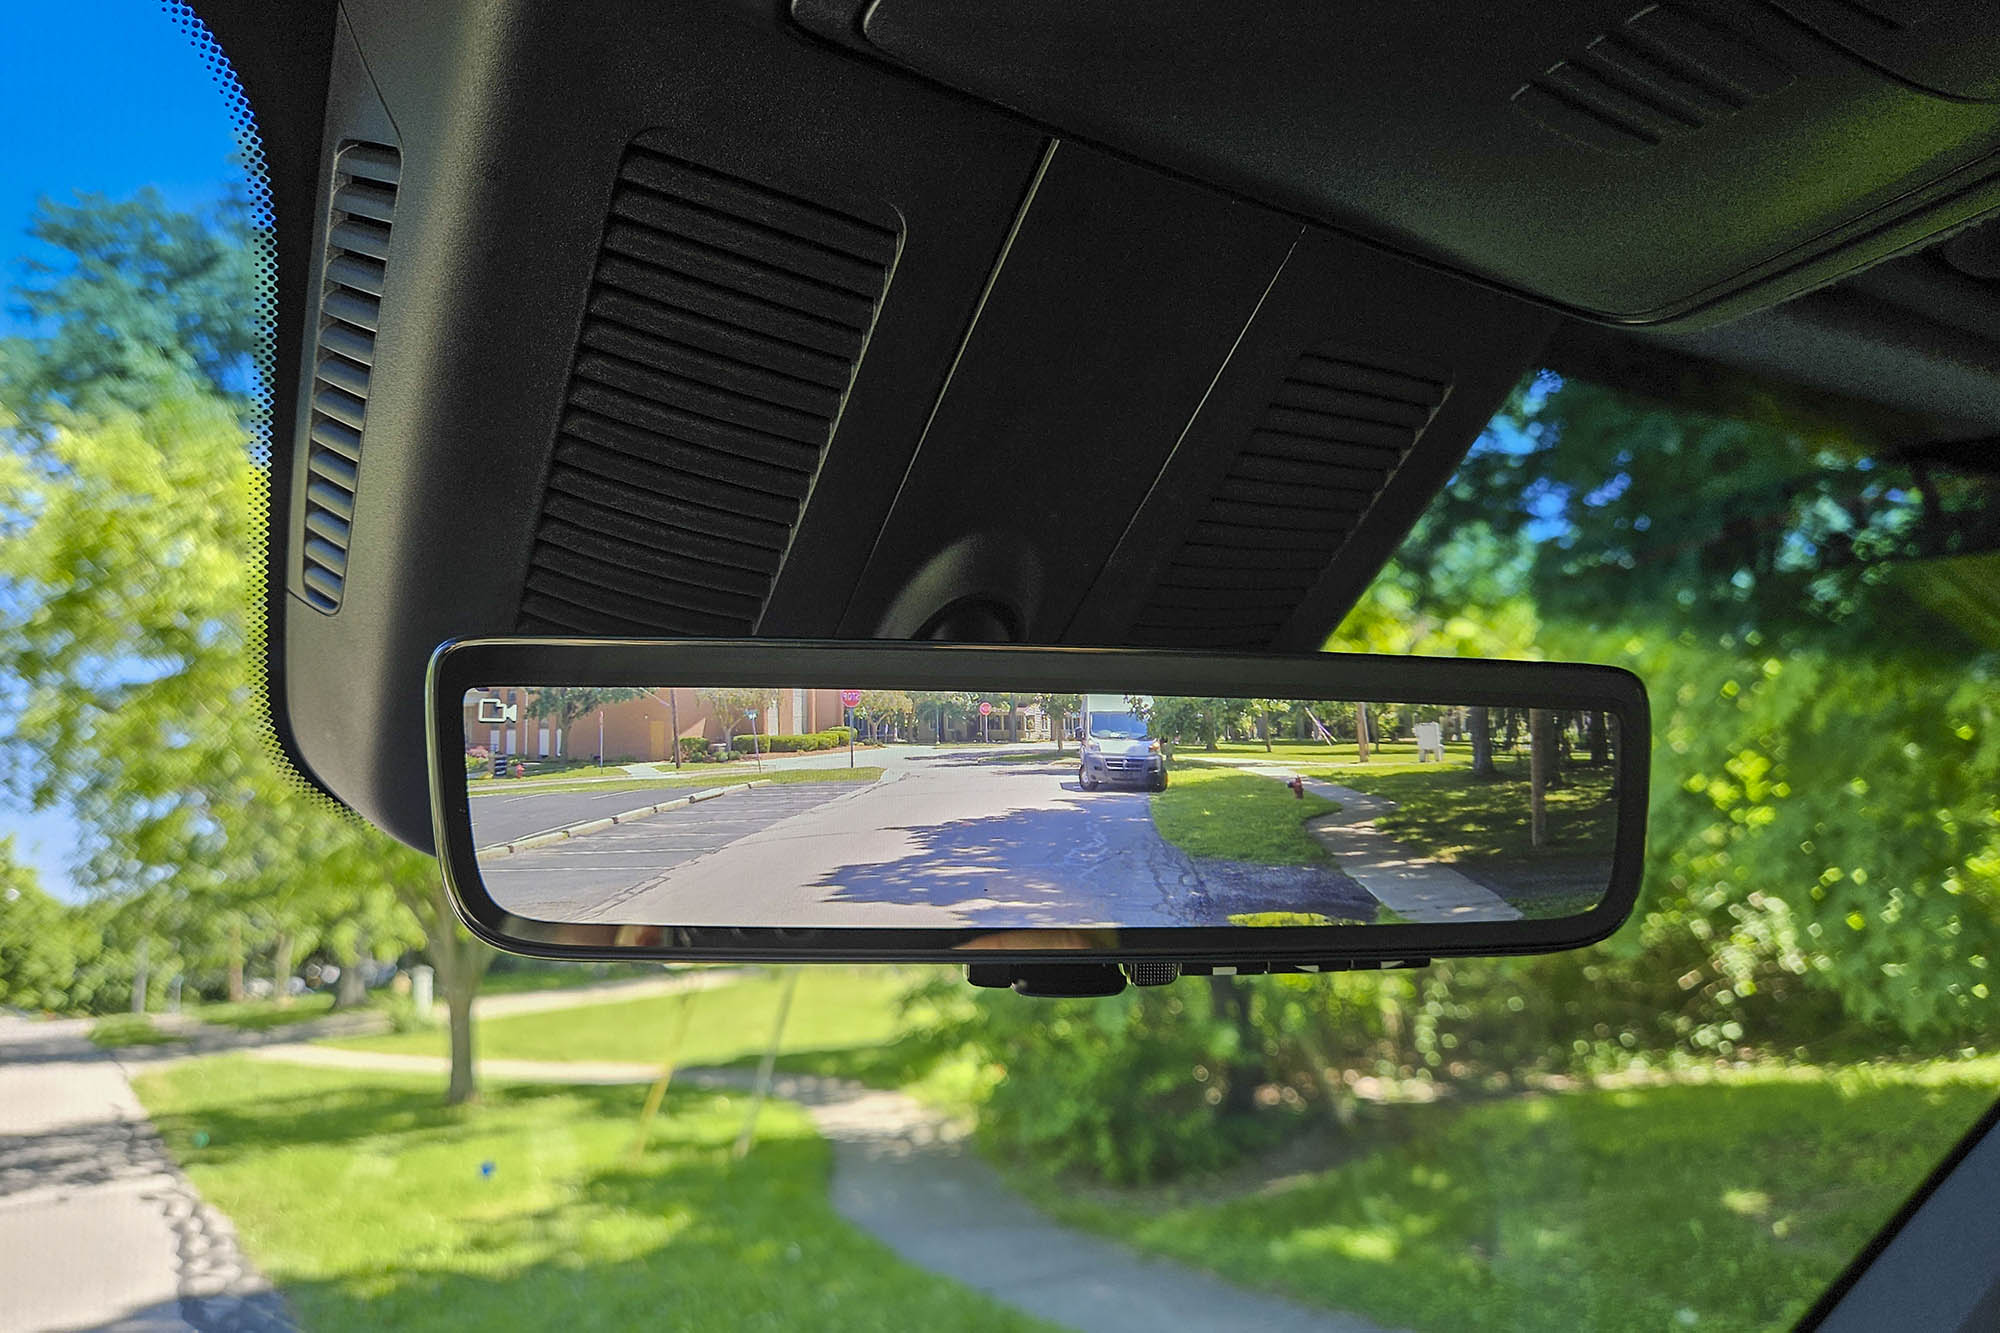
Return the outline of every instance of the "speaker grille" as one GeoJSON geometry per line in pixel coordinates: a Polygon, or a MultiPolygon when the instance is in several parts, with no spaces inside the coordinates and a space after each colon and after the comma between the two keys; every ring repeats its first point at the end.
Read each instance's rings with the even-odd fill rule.
{"type": "Polygon", "coordinates": [[[306,493],[300,542],[300,580],[305,601],[325,614],[337,611],[342,600],[362,452],[369,379],[375,360],[375,344],[400,172],[400,154],[392,147],[355,142],[337,154],[306,446],[306,493]]]}
{"type": "Polygon", "coordinates": [[[887,283],[900,240],[893,218],[866,219],[634,145],[621,165],[575,356],[521,608],[523,630],[621,635],[747,633],[756,622],[833,429],[887,283]]]}
{"type": "Polygon", "coordinates": [[[1228,648],[1265,646],[1276,636],[1405,459],[1450,391],[1449,371],[1352,348],[1321,347],[1300,355],[1154,587],[1130,635],[1136,644],[1228,648]]]}

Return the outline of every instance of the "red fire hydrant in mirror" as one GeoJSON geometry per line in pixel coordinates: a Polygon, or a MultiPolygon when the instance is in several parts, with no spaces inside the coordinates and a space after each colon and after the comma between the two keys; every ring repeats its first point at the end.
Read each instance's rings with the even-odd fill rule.
{"type": "Polygon", "coordinates": [[[1304,794],[1304,789],[1302,777],[1295,776],[1288,784],[1296,799],[1302,799],[1304,794]]]}

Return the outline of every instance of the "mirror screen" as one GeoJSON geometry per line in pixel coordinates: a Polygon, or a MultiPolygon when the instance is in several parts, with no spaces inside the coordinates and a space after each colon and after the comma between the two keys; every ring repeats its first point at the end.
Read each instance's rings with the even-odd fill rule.
{"type": "Polygon", "coordinates": [[[466,782],[477,861],[488,895],[514,915],[562,923],[807,927],[1038,928],[1333,925],[1564,918],[1594,908],[1610,883],[1615,824],[1616,716],[1576,710],[1092,693],[1074,695],[718,686],[595,689],[502,684],[467,691],[463,701],[466,782]]]}

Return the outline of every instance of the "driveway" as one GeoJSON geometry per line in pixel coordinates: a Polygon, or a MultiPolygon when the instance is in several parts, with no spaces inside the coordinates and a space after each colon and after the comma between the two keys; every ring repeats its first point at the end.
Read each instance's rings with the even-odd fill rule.
{"type": "Polygon", "coordinates": [[[1376,901],[1350,879],[1333,870],[1193,861],[1158,835],[1146,792],[1117,790],[1081,791],[1070,763],[988,762],[964,755],[931,755],[896,766],[872,785],[756,788],[529,850],[482,859],[489,889],[499,904],[523,915],[556,920],[751,926],[878,926],[1003,929],[1221,925],[1240,912],[1319,912],[1338,919],[1373,920],[1376,901]]]}
{"type": "Polygon", "coordinates": [[[687,924],[988,927],[990,928],[1187,925],[1188,897],[1198,887],[1186,858],[1158,837],[1145,792],[1081,792],[1071,771],[1033,764],[1006,764],[939,763],[900,773],[653,877],[598,909],[599,919],[671,921],[687,924]]]}
{"type": "Polygon", "coordinates": [[[0,1016],[0,1331],[114,1329],[126,1333],[163,1333],[191,1329],[286,1329],[292,1326],[281,1301],[243,1260],[227,1222],[206,1207],[166,1154],[117,1062],[87,1042],[88,1021],[40,1022],[0,1016]]]}
{"type": "Polygon", "coordinates": [[[480,790],[469,798],[474,846],[485,847],[508,843],[537,833],[685,796],[703,789],[699,784],[665,783],[638,789],[621,785],[615,790],[583,788],[568,790],[544,790],[515,794],[504,790],[480,790]]]}
{"type": "MultiPolygon", "coordinates": [[[[827,782],[754,787],[532,849],[480,859],[482,877],[489,892],[504,908],[525,916],[562,921],[598,919],[598,909],[658,874],[857,790],[857,784],[827,782]]],[[[628,791],[613,796],[597,815],[609,815],[649,804],[646,793],[628,791]]],[[[482,819],[478,833],[483,845],[492,843],[482,819]]],[[[655,801],[690,794],[683,788],[655,801]]],[[[576,799],[566,794],[542,799],[576,799]]]]}
{"type": "MultiPolygon", "coordinates": [[[[580,779],[558,788],[523,782],[541,788],[518,793],[510,791],[506,781],[478,785],[470,791],[475,846],[489,847],[568,825],[682,797],[705,789],[743,784],[769,772],[796,769],[849,769],[849,753],[842,751],[767,756],[760,766],[745,762],[726,765],[688,765],[677,774],[671,763],[626,765],[633,778],[659,778],[659,786],[631,786],[632,778],[580,779]]],[[[968,757],[990,757],[1044,747],[997,745],[964,749],[899,744],[858,751],[855,765],[895,772],[942,762],[965,762],[968,757]]]]}

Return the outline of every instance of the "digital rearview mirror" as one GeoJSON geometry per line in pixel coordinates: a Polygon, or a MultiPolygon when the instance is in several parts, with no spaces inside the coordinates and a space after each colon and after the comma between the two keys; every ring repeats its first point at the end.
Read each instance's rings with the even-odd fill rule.
{"type": "Polygon", "coordinates": [[[1326,654],[1279,656],[902,644],[506,639],[447,644],[430,668],[429,737],[437,847],[467,927],[497,946],[546,956],[766,960],[967,960],[995,966],[1109,960],[1150,979],[1208,970],[1283,971],[1413,963],[1433,956],[1551,951],[1601,940],[1627,917],[1637,892],[1646,802],[1648,719],[1644,690],[1630,673],[1599,666],[1326,654]]]}

